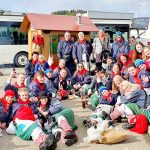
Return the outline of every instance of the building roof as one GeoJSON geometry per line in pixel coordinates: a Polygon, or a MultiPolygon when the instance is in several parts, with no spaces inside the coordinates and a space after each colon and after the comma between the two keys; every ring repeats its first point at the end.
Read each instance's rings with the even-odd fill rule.
{"type": "Polygon", "coordinates": [[[134,13],[128,13],[114,12],[109,12],[95,11],[87,11],[87,13],[83,15],[89,17],[91,19],[113,19],[118,20],[116,19],[126,20],[130,20],[134,17],[134,13]]]}
{"type": "Polygon", "coordinates": [[[79,16],[67,16],[55,15],[43,14],[39,14],[27,13],[24,18],[20,28],[21,33],[22,32],[27,32],[30,25],[31,23],[31,27],[35,29],[44,30],[62,31],[89,31],[87,32],[94,31],[98,31],[98,29],[92,22],[88,17],[81,17],[81,24],[78,24],[77,21],[77,17],[79,16]]]}

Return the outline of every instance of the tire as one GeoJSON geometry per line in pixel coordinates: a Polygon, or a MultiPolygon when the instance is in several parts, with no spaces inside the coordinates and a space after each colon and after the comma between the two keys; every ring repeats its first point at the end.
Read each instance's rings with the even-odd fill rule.
{"type": "Polygon", "coordinates": [[[18,67],[24,67],[28,59],[28,53],[25,52],[21,52],[17,54],[16,55],[14,58],[14,65],[18,67]]]}

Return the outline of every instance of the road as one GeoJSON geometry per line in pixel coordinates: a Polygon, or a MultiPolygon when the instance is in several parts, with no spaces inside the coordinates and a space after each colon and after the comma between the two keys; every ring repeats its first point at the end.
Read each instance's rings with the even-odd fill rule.
{"type": "MultiPolygon", "coordinates": [[[[90,114],[90,110],[88,108],[86,109],[82,109],[81,104],[81,100],[79,99],[75,99],[77,100],[66,100],[62,101],[62,102],[65,107],[68,107],[72,108],[75,114],[75,122],[78,127],[78,130],[76,131],[78,138],[79,139],[77,143],[70,147],[68,147],[64,144],[60,142],[58,144],[57,150],[149,150],[150,148],[150,144],[147,144],[144,139],[144,136],[139,134],[133,133],[129,131],[126,131],[128,135],[128,139],[126,141],[119,144],[110,145],[98,144],[87,144],[83,143],[83,137],[87,136],[86,135],[86,128],[82,126],[82,119],[90,114]]],[[[35,142],[31,141],[24,141],[19,138],[16,136],[9,135],[4,132],[6,131],[3,131],[3,137],[0,137],[0,150],[38,150],[38,146],[33,143],[35,142]]],[[[4,73],[4,76],[0,77],[0,97],[2,97],[3,93],[2,87],[4,83],[8,77],[9,74],[12,69],[10,68],[3,68],[5,69],[0,69],[0,71],[4,73]]],[[[16,69],[16,71],[17,73],[24,72],[23,68],[18,68],[20,69],[16,69]]],[[[118,126],[121,130],[121,124],[118,124],[118,126]]]]}

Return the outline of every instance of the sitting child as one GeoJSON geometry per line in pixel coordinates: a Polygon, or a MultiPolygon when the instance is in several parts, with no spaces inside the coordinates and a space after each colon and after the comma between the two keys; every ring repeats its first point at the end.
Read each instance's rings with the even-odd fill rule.
{"type": "Polygon", "coordinates": [[[8,127],[9,119],[10,115],[12,111],[12,106],[15,95],[15,93],[11,90],[6,90],[5,93],[4,97],[0,99],[0,128],[6,128],[7,125],[8,127]]]}

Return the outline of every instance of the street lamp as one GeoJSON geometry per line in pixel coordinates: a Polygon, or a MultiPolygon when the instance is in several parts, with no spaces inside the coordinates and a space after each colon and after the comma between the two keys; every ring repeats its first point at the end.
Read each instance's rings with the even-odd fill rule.
{"type": "Polygon", "coordinates": [[[142,4],[138,4],[138,18],[140,14],[140,7],[144,6],[142,4]]]}

